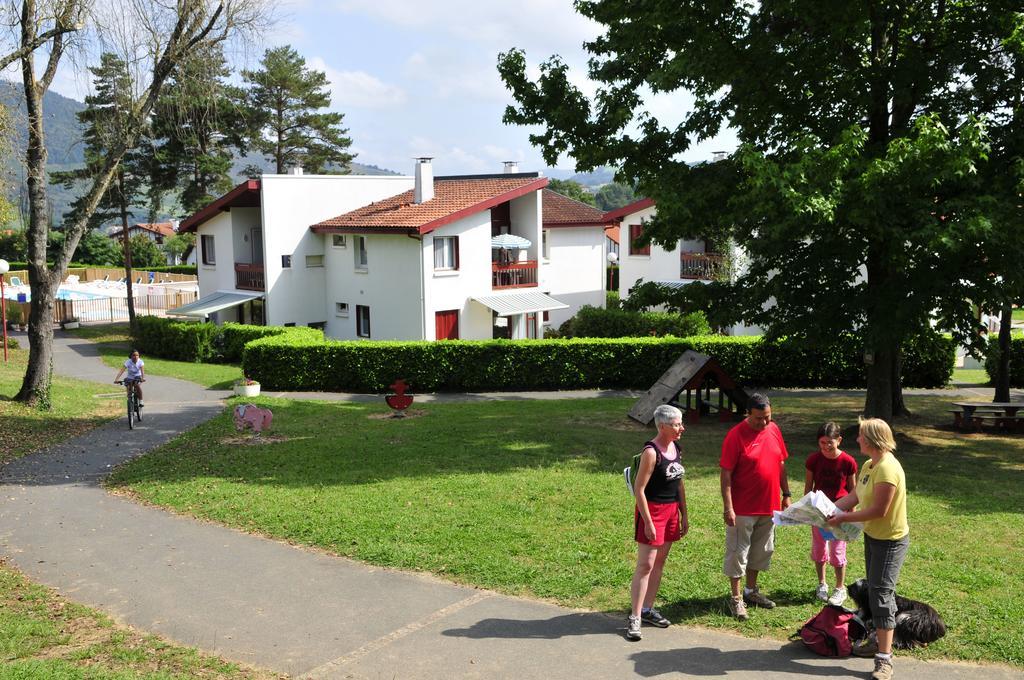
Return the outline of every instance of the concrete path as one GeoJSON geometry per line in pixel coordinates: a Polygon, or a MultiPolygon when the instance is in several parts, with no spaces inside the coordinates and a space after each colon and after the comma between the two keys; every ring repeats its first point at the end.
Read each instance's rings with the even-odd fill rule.
{"type": "MultiPolygon", "coordinates": [[[[865,678],[871,662],[860,659],[836,660],[812,657],[799,646],[679,626],[664,630],[646,629],[643,641],[630,644],[622,637],[623,617],[578,611],[451,584],[425,576],[380,569],[177,516],[106,494],[98,484],[111,467],[158,445],[220,412],[224,394],[179,381],[152,376],[147,383],[145,422],[130,433],[123,418],[69,442],[18,460],[0,470],[0,553],[34,580],[56,588],[69,598],[108,612],[117,620],[228,658],[305,678],[482,678],[607,679],[628,677],[865,678]]],[[[1024,672],[1004,667],[922,662],[897,658],[898,678],[1024,679],[1024,672]]],[[[60,373],[109,382],[115,372],[100,363],[92,344],[63,337],[57,339],[55,369],[60,373]]]]}

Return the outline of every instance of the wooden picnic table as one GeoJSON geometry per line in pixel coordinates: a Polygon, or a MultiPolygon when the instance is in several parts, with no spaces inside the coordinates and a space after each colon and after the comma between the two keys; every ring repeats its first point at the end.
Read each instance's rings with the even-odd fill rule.
{"type": "Polygon", "coordinates": [[[959,410],[953,411],[955,426],[960,428],[969,427],[979,427],[982,419],[981,414],[989,416],[1003,426],[1008,422],[1020,420],[1017,415],[1019,410],[1024,409],[1024,402],[953,402],[953,406],[958,407],[959,410]]]}

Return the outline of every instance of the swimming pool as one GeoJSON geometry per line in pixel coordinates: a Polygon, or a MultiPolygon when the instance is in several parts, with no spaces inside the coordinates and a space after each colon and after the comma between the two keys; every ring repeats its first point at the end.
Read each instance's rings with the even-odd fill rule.
{"type": "MultiPolygon", "coordinates": [[[[56,295],[56,299],[63,300],[80,301],[89,300],[106,299],[111,296],[97,293],[88,292],[80,290],[72,290],[63,288],[59,288],[56,295]]],[[[7,299],[24,302],[31,302],[31,294],[28,287],[17,288],[9,285],[5,290],[5,296],[7,299]],[[23,295],[24,299],[19,298],[23,295]]]]}

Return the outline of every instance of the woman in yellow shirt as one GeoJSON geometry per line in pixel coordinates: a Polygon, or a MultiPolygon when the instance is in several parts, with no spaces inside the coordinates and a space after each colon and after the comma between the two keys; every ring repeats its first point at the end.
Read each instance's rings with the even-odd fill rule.
{"type": "Polygon", "coordinates": [[[854,653],[863,656],[874,656],[875,668],[871,677],[875,680],[890,680],[893,676],[892,645],[896,611],[895,588],[909,545],[909,528],[906,512],[906,482],[904,472],[894,453],[896,446],[890,426],[882,419],[861,419],[857,441],[863,454],[869,458],[859,473],[855,490],[835,503],[838,511],[828,522],[836,526],[845,522],[864,522],[865,561],[872,617],[876,631],[877,644],[866,644],[854,648],[854,653]]]}

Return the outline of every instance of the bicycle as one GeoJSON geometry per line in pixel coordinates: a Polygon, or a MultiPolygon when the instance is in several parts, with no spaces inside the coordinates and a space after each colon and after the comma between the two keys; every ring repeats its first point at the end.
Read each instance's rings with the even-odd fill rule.
{"type": "Polygon", "coordinates": [[[135,421],[142,422],[142,417],[141,408],[139,407],[137,398],[134,387],[134,383],[139,382],[144,382],[144,380],[134,379],[127,379],[115,381],[118,385],[125,385],[127,389],[127,412],[129,429],[134,429],[135,421]]]}

